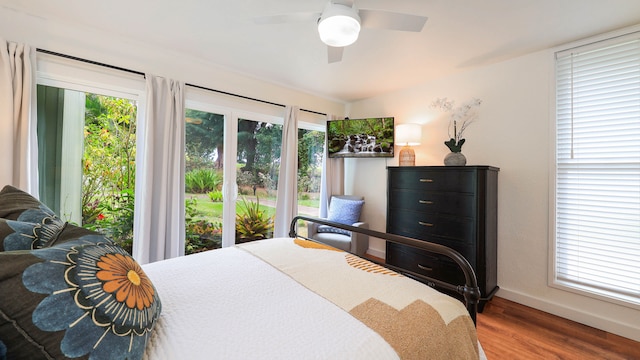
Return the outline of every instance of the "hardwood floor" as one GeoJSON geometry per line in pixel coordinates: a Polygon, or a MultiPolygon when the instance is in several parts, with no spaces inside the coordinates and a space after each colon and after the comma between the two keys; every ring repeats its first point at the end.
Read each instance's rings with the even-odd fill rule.
{"type": "Polygon", "coordinates": [[[640,359],[640,343],[562,318],[495,296],[485,307],[483,313],[477,315],[477,331],[480,342],[489,360],[514,359],[605,359],[609,360],[620,359],[640,359]]]}

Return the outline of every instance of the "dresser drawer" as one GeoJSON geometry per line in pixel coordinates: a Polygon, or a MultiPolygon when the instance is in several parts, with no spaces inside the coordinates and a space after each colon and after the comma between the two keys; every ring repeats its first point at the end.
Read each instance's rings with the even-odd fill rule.
{"type": "Polygon", "coordinates": [[[400,170],[389,173],[388,182],[389,189],[411,189],[421,191],[440,191],[463,192],[473,193],[476,181],[473,171],[464,170],[456,171],[430,170],[404,171],[400,170]]]}
{"type": "Polygon", "coordinates": [[[407,270],[416,273],[454,284],[465,284],[465,279],[464,274],[457,264],[452,260],[446,256],[423,251],[417,250],[401,245],[389,243],[387,246],[387,263],[407,270]]]}
{"type": "Polygon", "coordinates": [[[465,217],[459,217],[436,214],[431,214],[406,210],[392,209],[390,207],[388,215],[388,227],[387,232],[413,238],[427,240],[456,248],[464,247],[475,244],[475,222],[473,218],[465,217]],[[435,236],[442,239],[436,241],[429,238],[435,236]],[[447,239],[446,243],[442,242],[447,239]]]}
{"type": "Polygon", "coordinates": [[[430,242],[436,244],[446,246],[452,249],[457,251],[466,258],[468,259],[475,258],[477,249],[476,245],[467,240],[452,238],[443,237],[435,235],[431,235],[427,237],[418,238],[411,234],[402,231],[394,232],[395,234],[416,239],[430,242]]]}
{"type": "Polygon", "coordinates": [[[476,199],[473,194],[465,193],[438,192],[432,191],[422,191],[407,189],[395,189],[390,189],[388,203],[390,208],[395,209],[403,209],[433,214],[434,213],[446,214],[456,216],[469,217],[473,217],[475,213],[475,203],[476,199]]]}

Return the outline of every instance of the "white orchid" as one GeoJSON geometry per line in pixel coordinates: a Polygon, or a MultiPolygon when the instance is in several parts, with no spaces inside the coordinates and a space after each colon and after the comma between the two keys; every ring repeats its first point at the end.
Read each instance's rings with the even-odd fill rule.
{"type": "Polygon", "coordinates": [[[477,109],[483,102],[479,99],[475,98],[467,102],[456,108],[454,108],[455,102],[446,98],[438,98],[433,101],[430,107],[438,109],[442,111],[451,113],[450,118],[449,132],[450,140],[444,143],[446,144],[452,152],[460,152],[465,140],[462,136],[468,125],[474,122],[479,117],[477,109]],[[451,136],[451,130],[453,130],[453,136],[451,136]]]}

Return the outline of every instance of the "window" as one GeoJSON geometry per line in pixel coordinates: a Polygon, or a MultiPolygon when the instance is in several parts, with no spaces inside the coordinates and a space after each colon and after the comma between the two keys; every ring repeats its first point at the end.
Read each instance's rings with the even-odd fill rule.
{"type": "Polygon", "coordinates": [[[637,268],[640,263],[640,32],[556,53],[556,132],[555,187],[555,226],[553,236],[554,265],[551,282],[555,286],[632,306],[640,306],[640,273],[637,268]]]}
{"type": "Polygon", "coordinates": [[[225,126],[225,115],[186,108],[185,192],[186,207],[186,254],[221,247],[223,233],[232,233],[233,241],[237,243],[269,237],[273,234],[273,218],[275,214],[275,203],[277,179],[279,167],[282,132],[282,125],[264,121],[237,119],[237,138],[234,157],[224,156],[225,126]],[[234,170],[234,176],[227,175],[227,179],[234,179],[240,196],[233,205],[235,226],[224,226],[224,204],[228,199],[223,196],[224,160],[234,159],[232,167],[226,167],[234,170]]]}
{"type": "MultiPolygon", "coordinates": [[[[282,118],[278,116],[225,109],[193,101],[186,110],[185,184],[186,214],[186,254],[268,237],[273,235],[282,137],[282,118]],[[224,182],[235,185],[232,191],[224,197],[224,182]],[[233,144],[223,143],[228,137],[233,144]]],[[[322,126],[302,123],[298,131],[298,197],[299,213],[314,216],[318,214],[321,168],[325,137],[322,126]]]]}
{"type": "Polygon", "coordinates": [[[224,176],[224,115],[210,112],[191,109],[187,108],[185,112],[185,229],[185,254],[190,254],[198,252],[222,247],[223,200],[222,187],[224,176]]]}
{"type": "MultiPolygon", "coordinates": [[[[40,192],[41,200],[67,221],[107,233],[127,249],[131,249],[134,212],[136,121],[138,103],[144,99],[145,80],[139,75],[48,54],[38,53],[38,133],[40,192]]],[[[251,212],[242,201],[245,195],[249,205],[256,204],[259,195],[261,212],[270,219],[275,213],[275,198],[280,155],[282,109],[271,104],[218,95],[189,87],[186,92],[186,140],[185,145],[186,175],[186,254],[232,244],[239,237],[235,220],[241,212],[251,212]],[[236,191],[241,193],[236,202],[236,191]],[[237,143],[238,135],[244,140],[237,143]]],[[[300,200],[301,213],[317,214],[319,185],[324,138],[321,114],[305,114],[299,130],[300,200]]],[[[241,232],[252,236],[262,231],[246,227],[241,232]]],[[[272,229],[264,234],[271,237],[272,229]]]]}
{"type": "Polygon", "coordinates": [[[42,201],[64,220],[105,233],[130,252],[133,243],[136,131],[137,105],[133,100],[94,94],[50,86],[38,85],[38,131],[40,194],[42,201]]]}
{"type": "Polygon", "coordinates": [[[37,99],[38,167],[40,199],[64,220],[79,225],[103,231],[130,250],[132,244],[133,208],[135,175],[136,129],[139,100],[144,91],[145,83],[142,76],[44,53],[37,52],[37,99]]]}

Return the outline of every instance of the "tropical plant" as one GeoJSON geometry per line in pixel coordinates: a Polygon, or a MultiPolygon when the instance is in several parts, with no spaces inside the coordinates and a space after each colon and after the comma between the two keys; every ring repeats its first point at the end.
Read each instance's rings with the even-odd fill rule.
{"type": "Polygon", "coordinates": [[[185,250],[185,254],[190,254],[213,249],[220,248],[221,246],[221,223],[214,223],[204,220],[198,220],[186,224],[185,250]]]}
{"type": "Polygon", "coordinates": [[[131,254],[133,241],[134,205],[134,193],[132,189],[126,189],[111,199],[99,202],[96,207],[99,213],[96,217],[94,222],[84,226],[102,232],[131,254]]]}
{"type": "Polygon", "coordinates": [[[236,243],[240,243],[267,238],[272,236],[274,227],[273,218],[265,213],[260,207],[259,198],[257,198],[256,202],[248,201],[243,196],[240,211],[236,216],[236,243]]]}
{"type": "Polygon", "coordinates": [[[82,199],[82,216],[83,226],[103,232],[112,238],[130,252],[133,239],[133,217],[135,176],[136,108],[135,102],[129,100],[86,93],[85,112],[82,199]]]}
{"type": "Polygon", "coordinates": [[[216,191],[212,191],[208,193],[208,196],[211,201],[216,202],[222,202],[223,200],[223,195],[221,191],[217,190],[216,191]]]}
{"type": "Polygon", "coordinates": [[[197,217],[202,214],[197,210],[197,198],[185,199],[185,254],[190,254],[221,247],[222,225],[219,223],[214,223],[197,217]]]}
{"type": "Polygon", "coordinates": [[[222,175],[217,171],[212,169],[203,168],[190,171],[185,174],[185,191],[189,193],[195,193],[204,194],[212,191],[219,190],[223,180],[222,175]]]}

